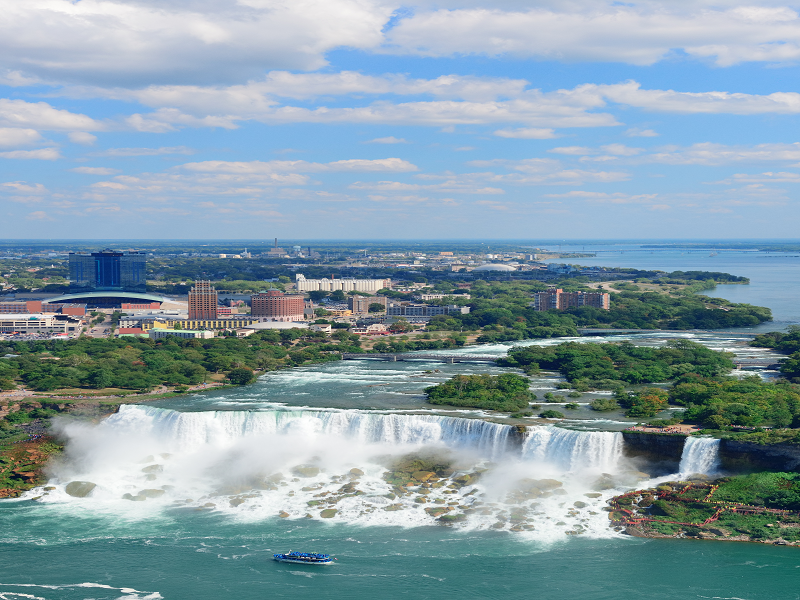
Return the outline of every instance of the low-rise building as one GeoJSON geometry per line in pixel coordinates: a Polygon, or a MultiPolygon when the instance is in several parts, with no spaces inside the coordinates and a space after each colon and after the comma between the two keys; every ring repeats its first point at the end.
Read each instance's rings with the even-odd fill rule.
{"type": "Polygon", "coordinates": [[[455,305],[439,306],[435,306],[424,304],[416,304],[408,302],[390,304],[387,309],[387,316],[392,317],[411,317],[430,318],[437,315],[466,314],[470,313],[470,308],[455,305]]]}
{"type": "Polygon", "coordinates": [[[155,340],[162,339],[171,336],[188,339],[208,339],[213,338],[215,334],[211,331],[191,330],[177,330],[171,329],[153,328],[148,333],[149,338],[155,340]]]}
{"type": "Polygon", "coordinates": [[[311,324],[309,327],[311,331],[328,333],[328,334],[332,333],[333,329],[331,324],[311,324]]]}
{"type": "Polygon", "coordinates": [[[86,304],[62,303],[49,303],[38,300],[27,300],[25,301],[6,301],[0,302],[0,314],[35,314],[39,313],[58,314],[62,314],[76,316],[85,316],[86,312],[86,304]]]}
{"type": "Polygon", "coordinates": [[[439,300],[447,298],[462,299],[471,299],[471,294],[455,294],[433,293],[426,293],[424,294],[420,294],[413,296],[414,298],[422,301],[426,301],[439,300]]]}
{"type": "Polygon", "coordinates": [[[383,310],[385,310],[387,306],[388,300],[385,296],[351,296],[347,298],[348,303],[348,307],[354,314],[361,313],[368,313],[370,305],[375,304],[380,304],[383,310]]]}
{"type": "Polygon", "coordinates": [[[387,326],[384,324],[372,324],[362,327],[357,327],[351,328],[350,332],[357,335],[387,335],[390,333],[387,326]]]}
{"type": "Polygon", "coordinates": [[[70,329],[68,320],[58,320],[55,315],[49,314],[0,314],[0,333],[23,333],[27,334],[36,333],[68,333],[70,329]]]}

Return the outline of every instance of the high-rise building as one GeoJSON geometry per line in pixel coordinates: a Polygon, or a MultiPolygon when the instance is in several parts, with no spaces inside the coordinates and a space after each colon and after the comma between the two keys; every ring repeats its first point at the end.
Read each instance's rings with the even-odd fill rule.
{"type": "Polygon", "coordinates": [[[146,252],[124,252],[107,249],[102,251],[89,254],[81,253],[69,253],[70,283],[70,292],[115,291],[146,292],[146,252]]]}
{"type": "Polygon", "coordinates": [[[188,320],[209,319],[217,319],[218,293],[209,281],[197,280],[188,295],[188,320]]]}
{"type": "Polygon", "coordinates": [[[269,290],[269,291],[251,296],[251,316],[256,317],[264,317],[280,321],[299,321],[304,319],[304,310],[305,304],[303,295],[286,295],[282,292],[278,290],[269,290]]]}
{"type": "Polygon", "coordinates": [[[534,294],[534,308],[538,311],[544,311],[552,309],[559,310],[583,306],[589,306],[599,308],[606,310],[610,310],[610,296],[608,293],[594,292],[565,292],[559,288],[551,287],[545,292],[539,292],[534,294]]]}

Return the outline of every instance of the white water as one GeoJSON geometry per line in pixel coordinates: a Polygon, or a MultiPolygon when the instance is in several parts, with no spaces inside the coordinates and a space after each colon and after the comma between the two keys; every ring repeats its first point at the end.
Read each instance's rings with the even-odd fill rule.
{"type": "Polygon", "coordinates": [[[566,530],[594,536],[611,535],[602,507],[620,481],[636,486],[625,474],[621,433],[575,431],[551,427],[530,427],[521,433],[513,427],[479,420],[430,415],[384,414],[354,410],[328,411],[225,411],[183,412],[129,404],[97,426],[66,424],[63,432],[70,438],[64,462],[54,468],[50,491],[34,490],[27,497],[41,496],[40,502],[131,520],[150,519],[176,509],[213,510],[234,519],[253,521],[276,518],[322,518],[322,509],[336,509],[333,520],[363,525],[421,526],[437,524],[426,508],[444,507],[467,516],[457,527],[509,529],[542,539],[562,539],[566,530]],[[399,494],[390,465],[410,452],[444,459],[456,469],[453,475],[428,486],[417,484],[399,494]],[[69,497],[64,489],[70,481],[90,481],[98,485],[86,498],[69,497]],[[531,493],[530,482],[544,479],[556,486],[531,493]],[[477,475],[466,486],[455,481],[461,474],[477,475]],[[316,468],[311,474],[297,472],[300,464],[316,468]],[[150,491],[157,495],[142,501],[130,501],[150,491]],[[352,482],[358,493],[342,489],[352,482]],[[350,475],[353,468],[363,471],[364,475],[350,475]]]}
{"type": "Polygon", "coordinates": [[[708,437],[690,437],[686,438],[679,467],[679,474],[684,475],[701,474],[706,475],[715,474],[718,470],[720,465],[719,456],[719,450],[720,440],[708,437]]]}
{"type": "Polygon", "coordinates": [[[551,464],[566,472],[590,469],[613,473],[618,470],[623,454],[623,435],[619,432],[596,432],[576,431],[551,427],[530,427],[522,448],[522,456],[524,460],[541,461],[551,464]]]}

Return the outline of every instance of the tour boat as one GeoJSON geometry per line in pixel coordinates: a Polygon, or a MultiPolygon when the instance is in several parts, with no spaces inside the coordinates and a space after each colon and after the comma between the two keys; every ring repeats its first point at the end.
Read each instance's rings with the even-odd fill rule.
{"type": "Polygon", "coordinates": [[[289,553],[279,554],[274,554],[274,561],[283,562],[298,564],[332,564],[336,559],[327,554],[294,552],[290,551],[289,553]]]}

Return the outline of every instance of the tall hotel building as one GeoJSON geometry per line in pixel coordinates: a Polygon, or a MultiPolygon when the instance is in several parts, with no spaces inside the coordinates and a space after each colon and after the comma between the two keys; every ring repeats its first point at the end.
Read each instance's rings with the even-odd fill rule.
{"type": "Polygon", "coordinates": [[[303,295],[286,295],[278,290],[269,290],[269,291],[251,296],[251,316],[267,318],[278,321],[302,321],[304,318],[304,299],[303,295]]]}
{"type": "Polygon", "coordinates": [[[610,310],[610,296],[608,293],[594,292],[565,292],[559,288],[551,287],[545,292],[539,292],[534,294],[534,307],[536,311],[557,310],[564,310],[577,307],[585,306],[589,306],[606,310],[610,310]]]}
{"type": "Polygon", "coordinates": [[[69,253],[70,287],[70,292],[75,293],[101,291],[115,291],[146,292],[146,252],[124,252],[107,249],[102,251],[89,254],[81,253],[69,253]]]}
{"type": "Polygon", "coordinates": [[[218,295],[216,289],[212,286],[210,281],[196,281],[194,286],[190,291],[188,295],[188,316],[189,320],[213,320],[217,319],[218,295]]]}

